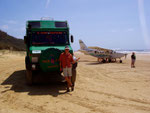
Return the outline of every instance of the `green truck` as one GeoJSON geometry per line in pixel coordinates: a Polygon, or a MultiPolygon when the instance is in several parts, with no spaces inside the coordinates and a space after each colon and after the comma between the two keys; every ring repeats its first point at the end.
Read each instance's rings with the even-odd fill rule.
{"type": "MultiPolygon", "coordinates": [[[[73,50],[70,44],[71,41],[73,44],[73,38],[72,34],[70,37],[69,28],[67,21],[63,21],[47,20],[28,20],[26,24],[26,34],[24,37],[24,41],[26,45],[26,55],[25,59],[26,75],[26,80],[27,84],[31,85],[34,83],[34,79],[38,73],[43,73],[40,75],[44,76],[47,75],[50,77],[48,78],[62,76],[62,71],[60,71],[59,58],[60,54],[65,51],[65,46],[69,46],[70,50],[70,52],[73,56],[73,50]]],[[[73,64],[72,73],[72,83],[75,84],[76,76],[76,71],[77,63],[75,64],[73,64]]]]}

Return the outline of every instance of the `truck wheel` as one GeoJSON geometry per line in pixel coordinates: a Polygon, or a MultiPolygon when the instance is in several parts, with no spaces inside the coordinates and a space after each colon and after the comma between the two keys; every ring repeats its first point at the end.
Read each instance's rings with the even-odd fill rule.
{"type": "Polygon", "coordinates": [[[104,63],[106,63],[106,60],[104,59],[101,61],[104,63]]]}
{"type": "Polygon", "coordinates": [[[28,56],[26,56],[25,61],[26,70],[27,68],[28,70],[31,69],[31,65],[30,60],[28,56]]]}
{"type": "Polygon", "coordinates": [[[122,63],[122,60],[120,60],[120,63],[122,63]]]}
{"type": "Polygon", "coordinates": [[[72,74],[71,81],[73,85],[74,86],[75,86],[76,76],[76,69],[72,69],[72,74]]]}
{"type": "Polygon", "coordinates": [[[26,69],[26,81],[27,85],[32,85],[33,83],[33,75],[32,70],[26,69]]]}
{"type": "Polygon", "coordinates": [[[109,59],[109,62],[113,61],[111,60],[113,59],[109,59]]]}

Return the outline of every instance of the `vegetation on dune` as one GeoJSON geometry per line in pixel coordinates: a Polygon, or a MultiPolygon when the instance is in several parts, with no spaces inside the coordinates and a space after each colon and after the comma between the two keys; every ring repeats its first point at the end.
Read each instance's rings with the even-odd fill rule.
{"type": "Polygon", "coordinates": [[[18,39],[14,37],[9,35],[5,32],[1,30],[0,31],[0,48],[1,50],[4,49],[10,50],[23,51],[25,50],[25,45],[23,40],[22,39],[18,39]]]}

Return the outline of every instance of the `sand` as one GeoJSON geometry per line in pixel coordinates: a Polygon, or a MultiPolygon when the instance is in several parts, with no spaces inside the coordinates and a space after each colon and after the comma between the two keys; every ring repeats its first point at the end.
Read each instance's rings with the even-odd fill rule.
{"type": "Polygon", "coordinates": [[[49,84],[41,85],[27,86],[25,82],[25,66],[24,61],[25,53],[20,53],[16,52],[10,53],[11,52],[1,53],[0,51],[0,113],[150,113],[150,54],[137,54],[136,68],[130,68],[130,55],[128,55],[127,60],[123,58],[123,62],[121,65],[119,62],[115,63],[107,63],[103,64],[97,63],[97,59],[91,56],[76,52],[76,56],[81,58],[78,64],[77,73],[77,79],[75,89],[75,91],[67,93],[65,91],[64,85],[60,84],[49,84]]]}

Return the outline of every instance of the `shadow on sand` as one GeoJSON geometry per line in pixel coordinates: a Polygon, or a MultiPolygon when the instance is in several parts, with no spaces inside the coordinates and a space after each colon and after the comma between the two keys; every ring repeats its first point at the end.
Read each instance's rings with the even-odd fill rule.
{"type": "Polygon", "coordinates": [[[1,85],[12,85],[12,87],[8,90],[8,87],[7,90],[1,92],[1,93],[5,93],[6,92],[10,90],[12,90],[16,92],[28,92],[28,95],[51,95],[55,97],[59,96],[57,95],[65,94],[66,92],[65,87],[66,89],[65,84],[66,83],[59,82],[55,82],[51,83],[47,81],[49,80],[46,78],[45,79],[45,83],[41,83],[43,84],[39,83],[38,84],[36,83],[35,85],[29,86],[26,84],[25,77],[26,71],[24,70],[19,70],[21,71],[16,71],[7,78],[1,85]]]}
{"type": "Polygon", "coordinates": [[[92,62],[94,61],[84,60],[80,60],[77,62],[92,62]]]}
{"type": "Polygon", "coordinates": [[[90,63],[86,63],[86,65],[96,65],[103,64],[105,63],[99,62],[92,62],[90,63]]]}

